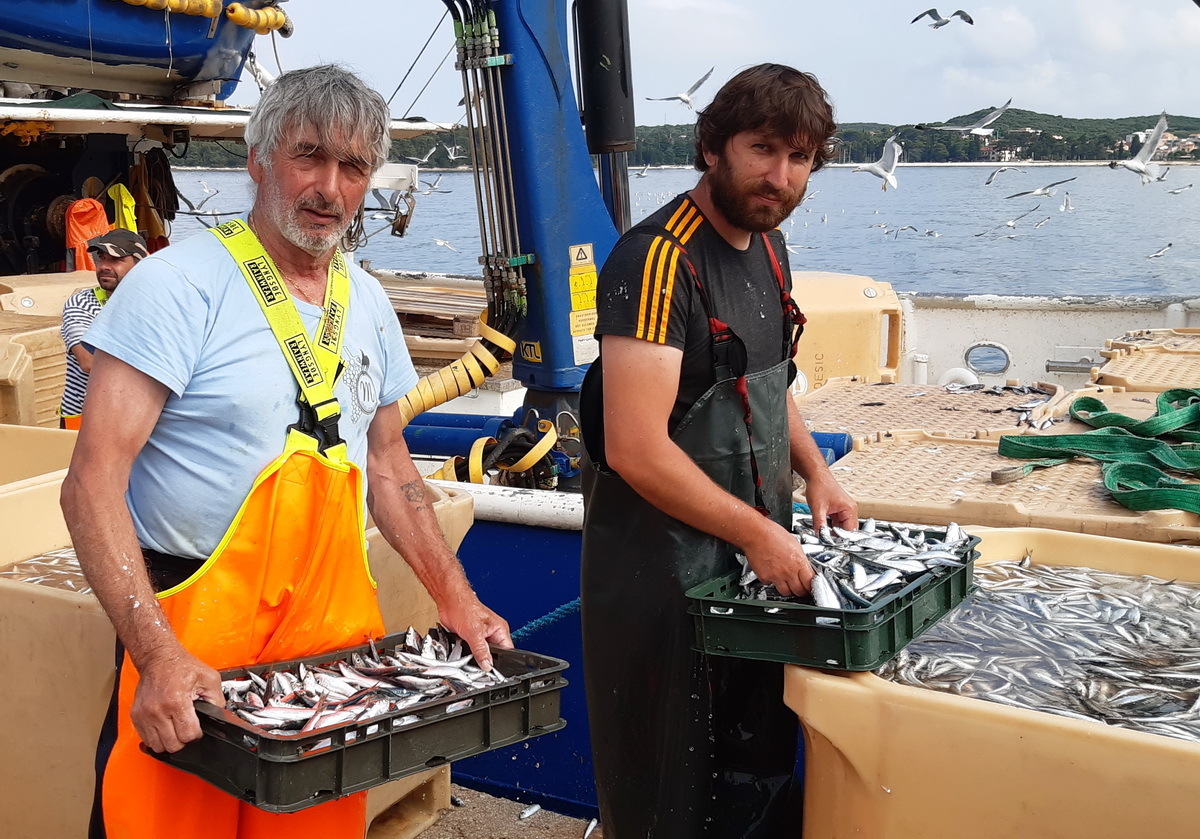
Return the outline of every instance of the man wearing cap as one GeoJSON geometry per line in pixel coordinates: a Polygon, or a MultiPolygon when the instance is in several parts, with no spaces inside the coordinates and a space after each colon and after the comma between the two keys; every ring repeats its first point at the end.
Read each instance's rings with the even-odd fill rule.
{"type": "Polygon", "coordinates": [[[84,344],[84,336],[101,309],[133,266],[148,254],[146,242],[140,235],[120,227],[87,241],[87,250],[95,262],[98,287],[84,289],[71,296],[64,304],[61,331],[67,354],[66,382],[60,408],[60,428],[79,429],[86,391],[94,353],[84,344]]]}

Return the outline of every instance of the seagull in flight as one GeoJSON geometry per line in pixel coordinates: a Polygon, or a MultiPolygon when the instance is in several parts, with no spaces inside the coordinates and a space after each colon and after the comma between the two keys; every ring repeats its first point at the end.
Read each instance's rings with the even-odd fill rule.
{"type": "Polygon", "coordinates": [[[635,173],[635,177],[639,178],[643,178],[647,177],[648,163],[644,165],[643,169],[635,173]]]}
{"type": "Polygon", "coordinates": [[[995,130],[987,127],[1005,113],[1011,104],[1011,97],[1004,105],[997,109],[992,111],[970,126],[931,126],[917,125],[913,127],[920,129],[956,131],[964,135],[991,136],[995,130]]]}
{"type": "Polygon", "coordinates": [[[1010,167],[1004,166],[998,168],[989,174],[989,175],[985,182],[985,185],[990,185],[998,174],[1008,171],[1016,171],[1024,174],[1024,170],[1016,167],[1010,167]]]}
{"type": "Polygon", "coordinates": [[[427,195],[435,193],[449,193],[453,190],[439,188],[442,177],[440,173],[436,178],[433,182],[426,181],[422,179],[421,183],[425,184],[427,188],[421,191],[423,195],[427,195]]]}
{"type": "Polygon", "coordinates": [[[892,135],[885,143],[881,158],[873,163],[856,166],[852,172],[867,172],[883,179],[882,188],[885,192],[889,185],[894,189],[898,189],[898,184],[894,174],[900,156],[904,149],[896,140],[896,135],[892,135]]]}
{"type": "Polygon", "coordinates": [[[1169,242],[1167,245],[1154,253],[1147,256],[1148,259],[1158,258],[1163,256],[1173,245],[1169,242]]]}
{"type": "Polygon", "coordinates": [[[1049,221],[1051,217],[1047,217],[1034,224],[1034,229],[1038,229],[1049,221]]]}
{"type": "Polygon", "coordinates": [[[402,162],[419,165],[422,165],[426,163],[439,145],[436,143],[422,158],[416,158],[401,155],[402,162]]]}
{"type": "Polygon", "coordinates": [[[1055,182],[1033,190],[1016,193],[1005,197],[1008,199],[1026,195],[1031,196],[1040,196],[1051,197],[1057,192],[1052,188],[1058,185],[1072,181],[1077,177],[1072,177],[1067,179],[1055,182]]]}
{"type": "Polygon", "coordinates": [[[178,197],[190,209],[175,211],[181,214],[197,217],[201,224],[208,229],[214,225],[205,219],[207,218],[218,219],[222,216],[237,215],[240,211],[223,212],[216,210],[203,210],[204,205],[215,195],[219,194],[220,190],[213,188],[208,188],[209,194],[197,204],[193,203],[182,191],[177,191],[178,197]]]}
{"type": "Polygon", "coordinates": [[[1136,155],[1128,160],[1110,162],[1109,166],[1114,169],[1125,168],[1138,174],[1143,185],[1150,183],[1158,177],[1159,171],[1159,165],[1151,160],[1167,127],[1167,120],[1165,110],[1160,116],[1156,125],[1147,139],[1136,155]]]}
{"type": "Polygon", "coordinates": [[[667,97],[644,97],[650,101],[666,101],[677,100],[681,102],[689,109],[693,109],[691,97],[708,79],[711,75],[715,67],[706,73],[685,92],[667,97]]]}
{"type": "Polygon", "coordinates": [[[894,234],[894,238],[898,239],[900,233],[906,230],[912,230],[917,233],[917,228],[911,225],[905,225],[898,228],[893,231],[888,231],[894,234]]]}
{"type": "Polygon", "coordinates": [[[457,252],[457,249],[450,243],[446,240],[438,238],[434,238],[432,241],[438,246],[442,246],[447,248],[453,251],[457,252]]]}
{"type": "Polygon", "coordinates": [[[452,147],[447,147],[443,142],[442,147],[446,152],[449,160],[454,161],[459,159],[463,159],[467,156],[462,152],[457,144],[452,145],[452,147]]]}
{"type": "Polygon", "coordinates": [[[1161,172],[1155,179],[1156,182],[1160,182],[1165,181],[1166,177],[1170,170],[1171,166],[1166,166],[1161,172]]]}
{"type": "Polygon", "coordinates": [[[790,237],[788,232],[784,232],[785,247],[787,251],[794,254],[799,254],[800,249],[817,249],[817,246],[807,245],[794,245],[790,243],[790,237]]]}
{"type": "Polygon", "coordinates": [[[1075,208],[1072,204],[1069,196],[1069,192],[1064,191],[1064,198],[1062,204],[1058,209],[1061,211],[1073,212],[1075,208]]]}
{"type": "Polygon", "coordinates": [[[973,25],[974,23],[973,19],[963,10],[956,10],[950,16],[946,18],[941,17],[936,8],[932,8],[916,16],[910,23],[910,25],[916,22],[928,15],[934,22],[928,25],[935,30],[950,23],[952,18],[958,17],[968,24],[973,25]]]}
{"type": "MultiPolygon", "coordinates": [[[[1193,184],[1188,184],[1186,186],[1171,190],[1168,191],[1168,194],[1177,195],[1193,187],[1193,184]]],[[[1197,1],[1200,2],[1200,0],[1197,1]]]]}
{"type": "Polygon", "coordinates": [[[974,234],[977,238],[1004,227],[1015,229],[1017,222],[1039,209],[1040,204],[1020,215],[1001,224],[980,233],[974,234]]]}

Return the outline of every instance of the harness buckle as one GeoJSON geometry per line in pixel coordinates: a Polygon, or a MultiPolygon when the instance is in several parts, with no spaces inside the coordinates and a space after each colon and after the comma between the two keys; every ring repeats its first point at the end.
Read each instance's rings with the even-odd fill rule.
{"type": "Polygon", "coordinates": [[[302,393],[297,395],[296,402],[299,408],[299,416],[297,422],[288,426],[288,430],[295,430],[317,440],[319,451],[323,452],[332,447],[342,444],[344,440],[339,436],[338,423],[341,416],[340,411],[336,411],[323,418],[318,418],[318,409],[331,404],[338,404],[334,398],[312,405],[307,402],[302,393]]]}

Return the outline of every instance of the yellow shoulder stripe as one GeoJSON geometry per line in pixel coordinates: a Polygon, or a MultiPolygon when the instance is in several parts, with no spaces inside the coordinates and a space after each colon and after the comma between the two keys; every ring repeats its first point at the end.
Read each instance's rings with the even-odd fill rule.
{"type": "Polygon", "coordinates": [[[669,246],[664,238],[657,235],[652,241],[643,265],[643,271],[638,313],[638,320],[634,336],[646,340],[651,340],[650,333],[653,329],[653,317],[652,312],[656,307],[656,301],[658,289],[655,279],[654,265],[659,261],[661,252],[669,246]]]}
{"type": "MultiPolygon", "coordinates": [[[[644,262],[641,291],[635,337],[657,343],[666,343],[676,273],[681,250],[665,237],[657,236],[652,242],[644,262]]],[[[696,206],[686,198],[665,225],[667,231],[681,243],[686,243],[703,222],[703,217],[696,206]]]]}

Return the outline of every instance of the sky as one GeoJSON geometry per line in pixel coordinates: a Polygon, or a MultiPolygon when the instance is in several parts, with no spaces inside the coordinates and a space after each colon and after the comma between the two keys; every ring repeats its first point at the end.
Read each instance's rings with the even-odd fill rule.
{"type": "MultiPolygon", "coordinates": [[[[1075,118],[1112,118],[1160,113],[1200,116],[1200,89],[1192,69],[1200,50],[1200,7],[1192,0],[1020,0],[939,7],[944,15],[962,7],[975,21],[970,26],[957,19],[934,31],[928,18],[909,23],[931,0],[821,0],[628,0],[637,125],[693,123],[695,115],[679,102],[649,102],[643,97],[672,95],[686,89],[712,66],[715,72],[693,97],[702,107],[725,80],[743,68],[765,61],[785,63],[815,74],[832,98],[837,121],[900,124],[944,121],[1013,99],[1012,107],[1075,118]]],[[[452,44],[452,29],[440,0],[346,0],[340,3],[294,0],[283,7],[294,20],[296,34],[275,40],[283,70],[329,61],[347,65],[388,98],[412,65],[412,72],[392,100],[393,116],[415,115],[450,124],[460,119],[461,82],[450,57],[437,69],[452,44]],[[424,54],[413,64],[431,32],[435,34],[424,54]]],[[[258,37],[255,48],[262,64],[277,73],[270,38],[258,37]]],[[[230,102],[249,105],[257,96],[248,75],[230,102]]]]}

